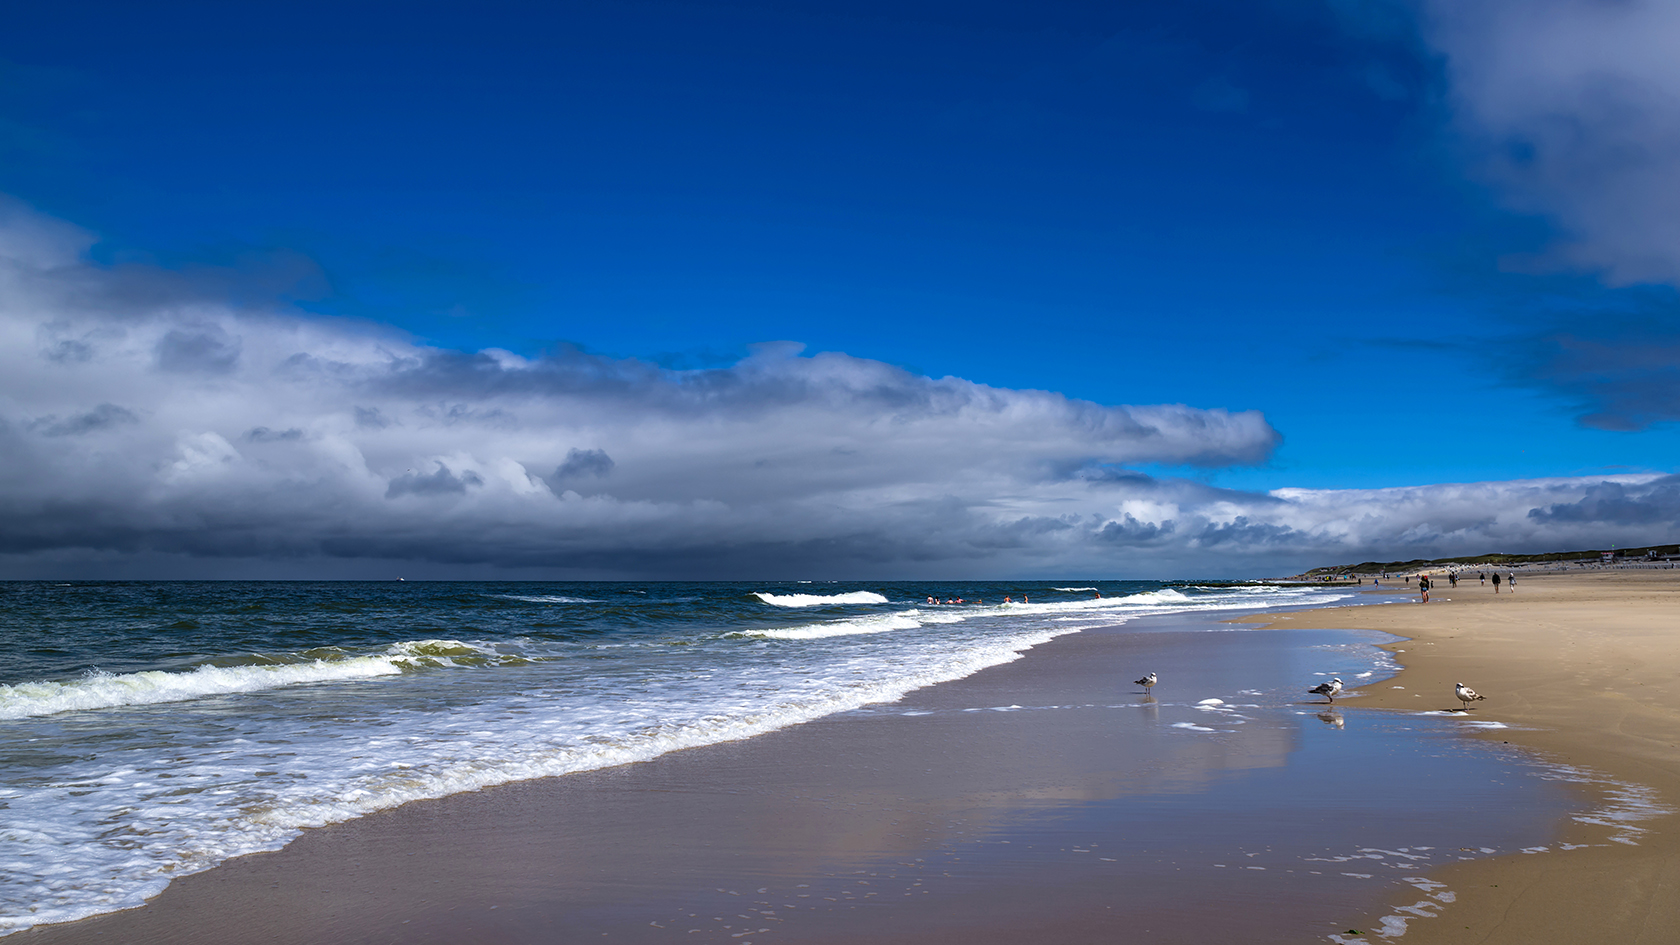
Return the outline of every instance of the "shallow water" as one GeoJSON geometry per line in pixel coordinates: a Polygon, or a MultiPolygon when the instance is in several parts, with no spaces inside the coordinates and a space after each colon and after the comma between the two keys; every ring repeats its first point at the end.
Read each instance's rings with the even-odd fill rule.
{"type": "Polygon", "coordinates": [[[1459,718],[1321,707],[1303,693],[1321,672],[1381,682],[1380,635],[1357,632],[1241,629],[1213,622],[1149,620],[1058,637],[1007,665],[773,733],[624,766],[452,796],[309,833],[275,856],[247,858],[183,883],[153,909],[164,921],[75,928],[39,939],[45,945],[104,930],[135,942],[260,943],[281,929],[295,939],[518,945],[566,941],[766,943],[945,942],[984,945],[1144,940],[1165,943],[1330,941],[1351,915],[1368,915],[1398,887],[1417,887],[1417,899],[1448,908],[1453,892],[1426,877],[1436,863],[1539,848],[1579,802],[1556,771],[1498,744],[1465,738],[1459,718]],[[1161,676],[1152,699],[1127,683],[1147,667],[1161,676]]]}
{"type": "Polygon", "coordinates": [[[280,848],[305,828],[509,781],[592,770],[746,737],[869,705],[1014,659],[1024,649],[1076,630],[1153,614],[1251,610],[1327,602],[1341,595],[1313,589],[1165,587],[1154,582],[1021,583],[717,584],[16,582],[0,584],[0,793],[6,820],[0,843],[0,932],[138,905],[176,878],[250,852],[280,848]],[[972,603],[928,606],[929,595],[972,603]]]}

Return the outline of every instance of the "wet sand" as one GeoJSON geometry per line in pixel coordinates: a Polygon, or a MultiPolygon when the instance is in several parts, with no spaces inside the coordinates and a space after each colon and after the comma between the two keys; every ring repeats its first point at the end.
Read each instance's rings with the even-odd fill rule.
{"type": "MultiPolygon", "coordinates": [[[[1487,697],[1471,706],[1470,716],[1511,726],[1475,736],[1530,748],[1542,756],[1651,789],[1649,800],[1673,810],[1680,807],[1680,570],[1612,571],[1571,574],[1518,574],[1516,593],[1471,579],[1450,590],[1441,576],[1430,605],[1416,605],[1416,587],[1399,584],[1392,606],[1335,609],[1279,615],[1273,626],[1370,628],[1410,638],[1388,646],[1405,668],[1398,678],[1354,694],[1349,707],[1412,711],[1456,709],[1453,686],[1461,681],[1487,697]]],[[[1455,902],[1441,906],[1411,895],[1395,896],[1389,908],[1351,921],[1349,928],[1381,931],[1384,917],[1392,931],[1404,919],[1407,945],[1438,943],[1663,943],[1680,941],[1680,819],[1669,813],[1639,818],[1645,797],[1620,798],[1636,830],[1617,843],[1605,825],[1572,821],[1546,852],[1507,856],[1454,866],[1429,874],[1455,893],[1455,902]]],[[[1605,794],[1604,786],[1587,785],[1586,794],[1605,794]]]]}
{"type": "Polygon", "coordinates": [[[1502,850],[1549,841],[1572,796],[1563,786],[1534,777],[1514,751],[1465,742],[1455,720],[1352,713],[1312,704],[1303,691],[1323,672],[1352,673],[1370,665],[1377,634],[1339,630],[1216,631],[1212,616],[1158,620],[1059,637],[1011,663],[879,705],[743,741],[674,753],[644,764],[505,786],[407,806],[307,833],[279,852],[243,857],[177,881],[145,907],[9,936],[18,945],[325,942],[475,945],[592,941],[644,943],[1065,943],[1135,939],[1161,943],[1322,941],[1351,915],[1370,913],[1417,872],[1451,860],[1449,841],[1502,850]],[[1126,683],[1148,669],[1162,676],[1153,698],[1126,683]],[[1467,785],[1448,795],[1432,788],[1443,779],[1467,785]]]}

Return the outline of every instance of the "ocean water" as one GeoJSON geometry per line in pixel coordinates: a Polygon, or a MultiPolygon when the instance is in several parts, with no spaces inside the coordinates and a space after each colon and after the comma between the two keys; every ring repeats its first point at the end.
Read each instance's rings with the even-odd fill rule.
{"type": "Polygon", "coordinates": [[[565,583],[12,582],[0,590],[0,933],[135,906],[178,877],[246,853],[279,848],[305,828],[490,785],[642,761],[674,750],[738,739],[871,704],[1008,661],[1054,636],[1152,614],[1251,610],[1328,603],[1346,594],[1311,588],[1168,587],[1154,582],[1036,583],[565,583]],[[928,606],[929,596],[968,602],[928,606]]]}

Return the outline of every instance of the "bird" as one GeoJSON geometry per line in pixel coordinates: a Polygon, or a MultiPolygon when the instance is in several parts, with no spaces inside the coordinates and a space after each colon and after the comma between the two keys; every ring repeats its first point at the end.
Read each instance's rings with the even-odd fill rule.
{"type": "Polygon", "coordinates": [[[1469,703],[1480,700],[1485,700],[1486,697],[1477,693],[1472,689],[1461,683],[1455,683],[1455,695],[1463,704],[1462,711],[1468,711],[1469,703]]]}
{"type": "Polygon", "coordinates": [[[1147,695],[1158,680],[1157,674],[1152,671],[1147,674],[1142,678],[1135,681],[1135,684],[1144,688],[1147,695]]]}
{"type": "Polygon", "coordinates": [[[1314,687],[1308,690],[1308,694],[1319,694],[1325,696],[1333,704],[1334,698],[1343,688],[1343,681],[1338,677],[1314,687]]]}

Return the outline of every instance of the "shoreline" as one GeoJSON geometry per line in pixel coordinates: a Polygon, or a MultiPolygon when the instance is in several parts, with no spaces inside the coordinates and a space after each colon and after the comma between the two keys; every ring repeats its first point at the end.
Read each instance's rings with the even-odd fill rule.
{"type": "Polygon", "coordinates": [[[1680,575],[1671,569],[1633,569],[1582,573],[1521,573],[1516,593],[1461,580],[1459,589],[1436,587],[1430,605],[1417,604],[1416,585],[1395,585],[1394,603],[1265,615],[1265,627],[1357,628],[1391,633],[1404,639],[1384,646],[1402,667],[1398,675],[1366,690],[1349,690],[1348,707],[1399,714],[1456,709],[1452,686],[1461,681],[1486,696],[1466,714],[1507,727],[1465,734],[1522,747],[1548,762],[1582,768],[1603,780],[1576,785],[1587,795],[1625,808],[1624,826],[1636,835],[1614,840],[1616,821],[1577,816],[1567,819],[1546,850],[1471,861],[1429,871],[1429,877],[1453,892],[1450,904],[1403,894],[1391,898],[1388,909],[1366,914],[1348,926],[1367,933],[1350,941],[1399,938],[1409,943],[1571,943],[1592,940],[1650,943],[1680,940],[1680,731],[1680,648],[1673,646],[1680,612],[1680,575]],[[1619,785],[1633,786],[1632,797],[1614,797],[1619,785]]]}
{"type": "Polygon", "coordinates": [[[307,832],[280,851],[240,857],[178,880],[143,907],[15,933],[19,943],[367,941],[461,945],[602,938],[631,943],[787,941],[997,943],[1096,940],[1127,930],[1161,941],[1295,942],[1328,934],[1342,915],[1377,908],[1411,864],[1360,860],[1358,847],[1437,849],[1456,829],[1507,849],[1543,836],[1542,816],[1564,811],[1564,791],[1529,778],[1514,787],[1527,801],[1501,817],[1469,819],[1422,797],[1429,771],[1500,771],[1499,753],[1439,753],[1459,736],[1447,722],[1342,731],[1342,718],[1294,696],[1311,670],[1369,663],[1371,637],[1344,630],[1211,632],[1230,612],[1136,620],[1055,638],[1012,661],[884,703],[739,741],[674,752],[651,761],[423,801],[307,832]],[[1171,687],[1148,698],[1127,684],[1143,665],[1160,671],[1171,687]],[[1265,707],[1206,705],[1216,693],[1235,703],[1253,685],[1274,687],[1265,707]],[[1372,822],[1371,811],[1406,811],[1390,822],[1372,822]]]}

